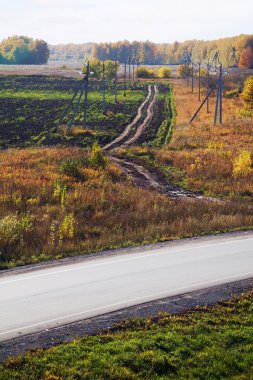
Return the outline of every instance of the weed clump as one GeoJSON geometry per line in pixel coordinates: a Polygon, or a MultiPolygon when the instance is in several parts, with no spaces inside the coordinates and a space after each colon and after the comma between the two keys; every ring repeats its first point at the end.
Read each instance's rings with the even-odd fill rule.
{"type": "Polygon", "coordinates": [[[92,149],[91,156],[89,161],[91,166],[95,168],[100,168],[105,169],[108,163],[108,160],[98,143],[94,143],[92,147],[92,149]]]}
{"type": "Polygon", "coordinates": [[[15,249],[21,246],[23,242],[24,238],[24,234],[32,229],[32,224],[29,215],[25,215],[21,218],[14,214],[10,214],[0,219],[0,256],[1,260],[7,260],[9,251],[15,251],[15,249]]]}
{"type": "Polygon", "coordinates": [[[67,158],[61,162],[59,171],[62,174],[76,178],[81,178],[83,175],[80,170],[81,166],[81,164],[80,160],[71,158],[67,158]]]}

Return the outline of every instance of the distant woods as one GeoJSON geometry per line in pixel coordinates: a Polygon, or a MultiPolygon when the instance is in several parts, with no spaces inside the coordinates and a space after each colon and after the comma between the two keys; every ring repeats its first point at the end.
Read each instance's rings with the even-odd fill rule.
{"type": "Polygon", "coordinates": [[[4,40],[0,43],[0,64],[46,64],[48,60],[50,52],[47,44],[44,40],[34,39],[22,36],[14,36],[8,38],[4,40]]]}
{"type": "Polygon", "coordinates": [[[74,44],[60,45],[50,46],[50,60],[87,60],[91,59],[98,60],[116,60],[123,64],[130,57],[137,59],[143,64],[176,64],[181,59],[184,52],[187,51],[192,52],[193,61],[198,63],[199,59],[207,61],[209,57],[212,59],[216,51],[218,51],[222,63],[226,66],[230,60],[233,48],[236,48],[236,58],[242,68],[253,68],[253,35],[241,35],[239,36],[210,41],[196,40],[186,41],[181,43],[177,42],[170,44],[158,44],[148,41],[142,42],[136,41],[132,42],[126,41],[122,41],[111,43],[102,43],[96,44],[89,43],[80,45],[74,44]]]}
{"type": "MultiPolygon", "coordinates": [[[[130,42],[126,40],[112,43],[65,44],[50,46],[43,40],[34,39],[22,36],[15,36],[7,38],[0,43],[0,64],[43,64],[47,63],[50,54],[50,61],[81,61],[86,60],[117,61],[121,63],[128,61],[129,57],[136,60],[138,59],[141,64],[157,64],[161,65],[168,64],[177,64],[183,56],[183,53],[187,51],[192,53],[193,62],[204,61],[211,59],[218,50],[220,59],[224,66],[227,66],[232,54],[232,50],[235,49],[236,60],[241,68],[253,68],[253,35],[240,35],[240,36],[225,38],[213,41],[193,40],[187,41],[180,43],[179,42],[159,44],[148,41],[142,42],[138,41],[130,42]]],[[[236,62],[231,62],[232,66],[236,62]]]]}

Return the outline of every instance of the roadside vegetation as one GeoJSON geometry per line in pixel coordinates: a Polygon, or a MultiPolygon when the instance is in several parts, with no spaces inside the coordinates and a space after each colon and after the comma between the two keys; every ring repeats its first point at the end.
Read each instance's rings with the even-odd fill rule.
{"type": "Polygon", "coordinates": [[[0,152],[0,267],[2,268],[45,260],[49,260],[111,248],[154,242],[235,229],[248,228],[253,225],[253,211],[241,203],[225,204],[195,200],[173,200],[165,196],[133,186],[130,179],[122,172],[120,168],[105,157],[99,146],[95,144],[91,151],[78,148],[39,148],[7,150],[0,152]]]}
{"type": "Polygon", "coordinates": [[[243,296],[211,308],[199,307],[192,311],[181,315],[163,315],[154,319],[129,321],[110,332],[77,340],[72,343],[49,349],[32,352],[18,358],[10,358],[4,364],[0,365],[0,379],[25,380],[69,380],[80,379],[93,380],[97,379],[116,380],[184,379],[215,380],[227,379],[232,380],[244,380],[253,378],[253,296],[252,292],[243,296]]]}

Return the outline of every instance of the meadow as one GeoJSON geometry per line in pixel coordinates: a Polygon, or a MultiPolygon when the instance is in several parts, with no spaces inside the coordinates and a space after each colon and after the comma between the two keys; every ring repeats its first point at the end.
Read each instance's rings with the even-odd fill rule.
{"type": "Polygon", "coordinates": [[[253,215],[248,206],[237,202],[230,204],[222,204],[197,200],[174,200],[150,191],[133,186],[130,178],[125,175],[117,165],[109,161],[97,144],[92,149],[51,147],[8,150],[0,152],[0,267],[4,268],[58,258],[118,247],[142,244],[235,229],[248,228],[253,226],[253,215]]]}
{"type": "MultiPolygon", "coordinates": [[[[174,99],[176,111],[176,122],[173,126],[173,132],[170,143],[158,149],[154,149],[150,146],[140,148],[134,147],[127,151],[121,153],[137,157],[160,169],[171,182],[196,192],[200,192],[208,196],[221,197],[240,200],[251,203],[253,198],[253,172],[252,163],[253,141],[253,124],[252,119],[244,118],[239,114],[243,106],[239,96],[229,97],[229,90],[238,89],[238,82],[229,81],[224,89],[223,110],[223,125],[213,126],[213,119],[215,104],[215,96],[210,98],[210,113],[206,112],[205,106],[192,124],[188,124],[199,105],[196,87],[193,95],[191,91],[191,87],[186,85],[185,81],[181,79],[172,80],[174,87],[174,99]]],[[[201,95],[202,101],[205,96],[204,88],[201,95]]]]}
{"type": "MultiPolygon", "coordinates": [[[[70,84],[76,85],[76,80],[38,77],[12,77],[0,78],[5,91],[1,89],[2,102],[7,102],[3,112],[8,120],[1,133],[8,145],[17,147],[0,151],[0,268],[4,268],[114,248],[232,230],[253,228],[253,216],[250,206],[252,191],[252,169],[244,175],[235,175],[233,162],[243,149],[252,150],[252,129],[246,121],[239,127],[237,121],[226,121],[223,127],[210,127],[210,120],[197,122],[190,126],[183,121],[192,113],[192,103],[188,88],[179,80],[174,80],[174,98],[173,89],[169,82],[159,83],[160,91],[153,120],[141,138],[142,146],[131,147],[126,150],[120,149],[121,153],[146,161],[165,173],[169,180],[182,186],[209,195],[230,197],[230,204],[196,199],[172,199],[144,189],[134,187],[130,178],[103,153],[99,145],[93,141],[103,142],[102,135],[111,139],[124,128],[124,123],[119,122],[120,114],[113,113],[111,123],[98,106],[101,95],[94,85],[89,98],[93,99],[94,121],[92,128],[84,130],[76,127],[69,134],[63,128],[56,133],[43,130],[46,111],[55,113],[57,104],[70,96],[70,84]],[[29,114],[38,115],[43,119],[30,120],[31,130],[27,125],[27,119],[20,121],[16,114],[27,109],[29,114]],[[9,109],[9,102],[24,102],[27,107],[9,109]],[[48,109],[38,109],[44,101],[50,103],[48,109]],[[53,99],[59,93],[63,99],[53,99]],[[15,92],[12,87],[19,83],[15,92]],[[33,109],[29,102],[35,103],[33,109]]],[[[138,89],[127,89],[128,114],[122,114],[126,123],[131,119],[138,105],[145,97],[148,82],[140,83],[138,89]]],[[[238,105],[239,99],[227,99],[227,115],[232,115],[238,105]]],[[[114,105],[112,92],[107,98],[110,107],[123,107],[123,101],[114,105]]],[[[50,128],[52,119],[47,118],[50,128]]]]}
{"type": "Polygon", "coordinates": [[[96,380],[132,380],[169,379],[220,380],[224,379],[243,380],[253,379],[253,346],[252,341],[253,327],[253,296],[251,292],[239,298],[224,302],[212,308],[204,307],[199,307],[187,313],[179,315],[161,315],[154,319],[128,321],[107,333],[76,340],[72,343],[45,350],[34,351],[18,358],[10,358],[4,364],[0,365],[0,379],[25,380],[72,380],[77,379],[96,380]]]}

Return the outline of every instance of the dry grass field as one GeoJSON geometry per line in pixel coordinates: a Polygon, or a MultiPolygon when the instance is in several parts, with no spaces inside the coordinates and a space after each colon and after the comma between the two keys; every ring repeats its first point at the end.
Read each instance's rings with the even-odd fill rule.
{"type": "MultiPolygon", "coordinates": [[[[161,165],[172,181],[194,191],[200,191],[207,195],[219,197],[234,197],[251,201],[253,196],[253,172],[252,165],[253,143],[253,119],[242,119],[237,112],[243,107],[240,98],[229,98],[224,95],[223,104],[223,125],[213,125],[213,121],[215,105],[215,95],[210,100],[210,113],[206,112],[205,105],[192,124],[188,123],[199,106],[197,91],[195,86],[195,93],[191,94],[191,88],[186,86],[185,80],[173,79],[177,116],[171,143],[159,149],[146,149],[146,154],[152,156],[159,165],[161,165]]],[[[228,88],[237,87],[235,83],[228,83],[228,88]]],[[[131,152],[138,155],[138,148],[132,148],[131,152]]],[[[202,90],[201,99],[205,98],[205,90],[202,90]]],[[[141,156],[145,154],[141,149],[141,156]]]]}
{"type": "MultiPolygon", "coordinates": [[[[122,172],[120,168],[104,155],[99,147],[95,145],[93,149],[72,147],[46,147],[22,149],[10,149],[0,152],[0,268],[19,265],[130,245],[141,244],[231,230],[252,228],[253,224],[252,202],[253,188],[252,154],[253,148],[253,135],[252,120],[244,120],[237,117],[237,109],[241,107],[240,98],[224,99],[224,125],[214,127],[212,123],[212,113],[207,115],[204,109],[194,123],[190,125],[188,121],[198,106],[197,95],[192,93],[183,80],[173,79],[177,116],[177,120],[171,142],[161,148],[151,148],[139,146],[126,149],[127,153],[147,159],[163,170],[171,181],[189,189],[217,197],[229,198],[229,202],[213,202],[197,199],[174,199],[134,186],[130,178],[122,172]]],[[[213,113],[214,97],[209,106],[213,113]]]]}
{"type": "Polygon", "coordinates": [[[53,259],[110,248],[140,244],[233,229],[238,229],[253,226],[253,215],[247,206],[237,203],[231,205],[195,200],[172,200],[165,196],[133,186],[130,179],[126,177],[116,165],[106,161],[98,147],[90,151],[79,148],[36,148],[32,149],[7,150],[0,153],[0,243],[1,249],[0,262],[2,267],[53,259]]]}

